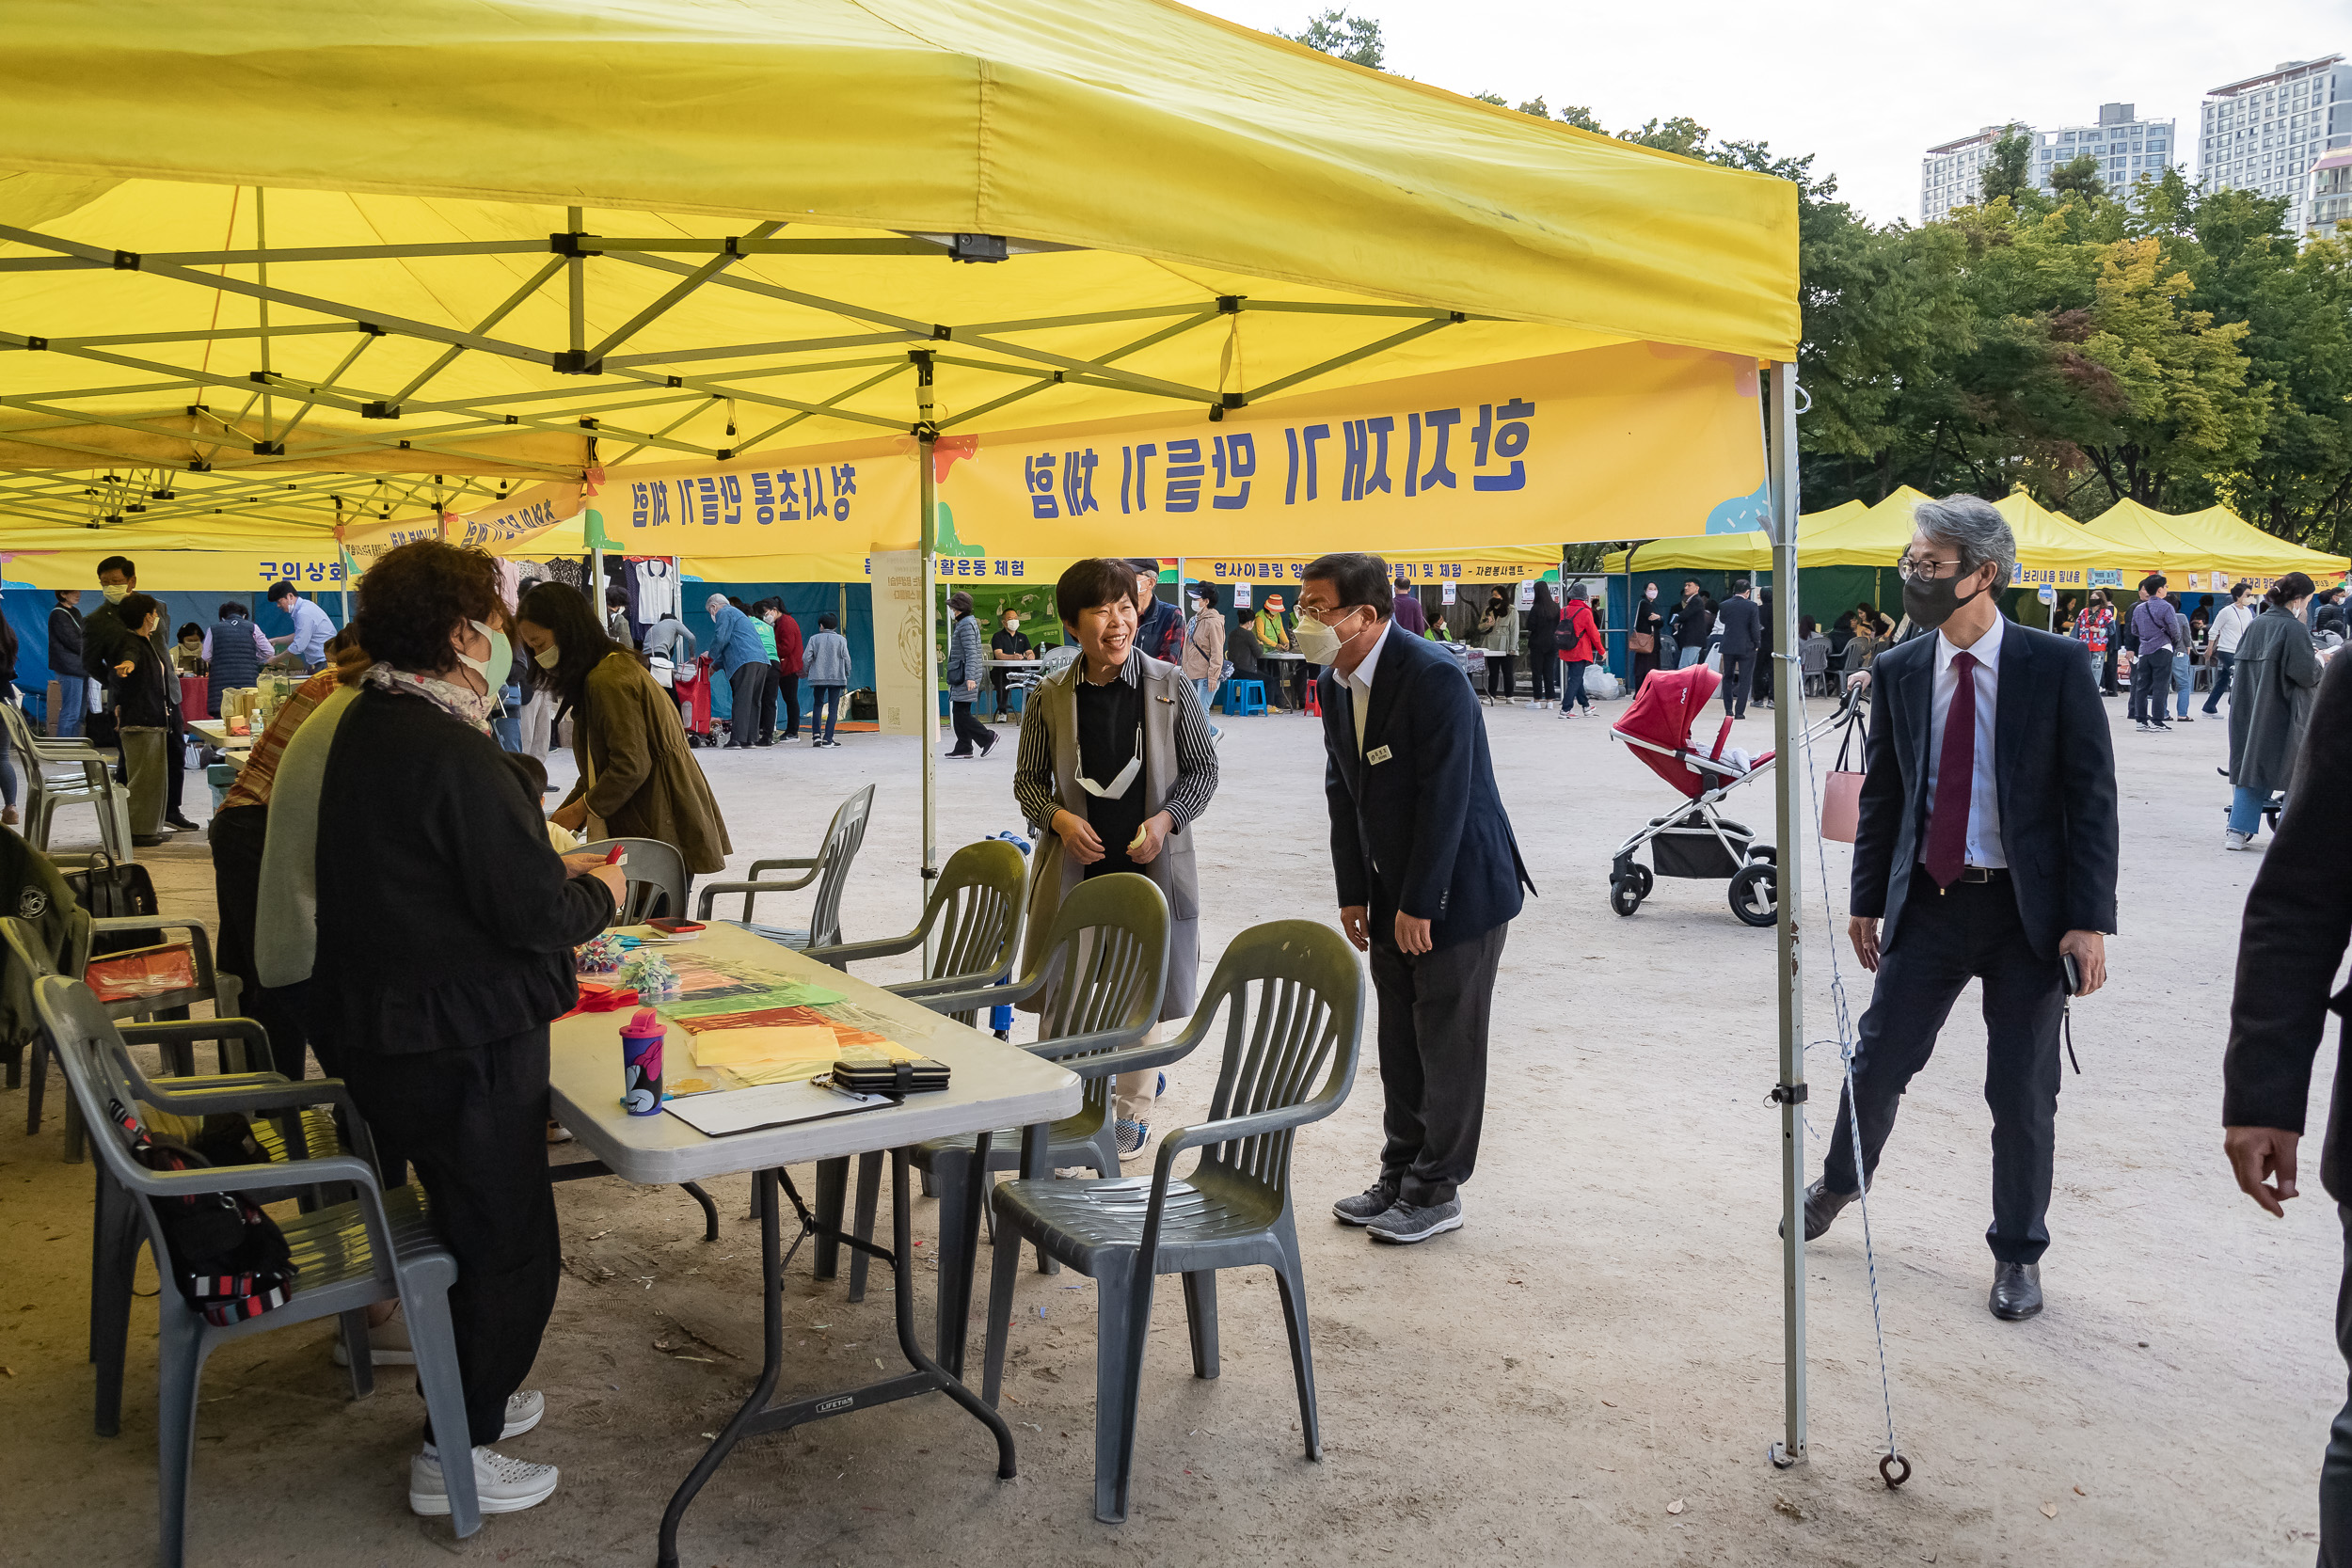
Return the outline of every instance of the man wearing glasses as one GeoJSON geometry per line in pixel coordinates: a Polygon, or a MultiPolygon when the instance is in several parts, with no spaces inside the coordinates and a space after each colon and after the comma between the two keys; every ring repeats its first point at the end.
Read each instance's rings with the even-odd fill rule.
{"type": "Polygon", "coordinates": [[[1392,577],[1380,556],[1349,552],[1320,557],[1305,570],[1295,637],[1307,661],[1325,667],[1319,679],[1333,860],[1343,928],[1357,950],[1367,951],[1379,1006],[1378,1046],[1385,1101],[1385,1142],[1378,1179],[1367,1192],[1334,1204],[1336,1217],[1388,1243],[1416,1243],[1463,1225],[1459,1188],[1471,1175],[1481,1131],[1492,990],[1507,928],[1531,887],[1495,784],[1479,700],[1459,667],[1434,644],[1391,626],[1392,577]]]}
{"type": "Polygon", "coordinates": [[[2050,1239],[2043,1220],[2052,1190],[2060,1022],[2068,995],[2094,992],[2105,981],[2104,934],[2116,928],[2117,797],[2108,721],[2077,643],[2004,620],[1994,597],[2014,573],[2015,542],[2002,515],[1981,499],[1960,496],[1916,508],[1916,530],[1899,570],[1907,616],[1926,632],[1878,655],[1851,881],[1850,935],[1862,965],[1877,976],[1820,1177],[1806,1192],[1805,1239],[1819,1239],[1874,1172],[1907,1083],[1925,1066],[1954,1001],[1971,979],[1981,979],[1989,1053],[1984,1090],[1993,1113],[1993,1222],[1986,1236],[1996,1263],[1988,1306],[2003,1321],[2028,1319],[2043,1306],[2037,1264],[2050,1239]],[[1854,1169],[1857,1113],[1862,1170],[1854,1169]]]}

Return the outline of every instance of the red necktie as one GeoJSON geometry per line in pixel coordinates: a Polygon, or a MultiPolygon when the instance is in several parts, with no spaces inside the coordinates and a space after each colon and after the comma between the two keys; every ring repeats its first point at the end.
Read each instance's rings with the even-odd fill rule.
{"type": "Polygon", "coordinates": [[[1958,678],[1948,709],[1940,756],[1935,798],[1931,806],[1931,818],[1924,864],[1939,888],[1947,888],[1963,871],[1973,781],[1976,694],[1972,673],[1979,661],[1966,652],[1959,652],[1952,661],[1958,678]]]}

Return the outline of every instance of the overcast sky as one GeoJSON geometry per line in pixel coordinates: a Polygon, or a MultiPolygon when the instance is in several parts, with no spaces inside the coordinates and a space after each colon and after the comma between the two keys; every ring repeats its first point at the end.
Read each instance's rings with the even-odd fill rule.
{"type": "MultiPolygon", "coordinates": [[[[1817,152],[1816,169],[1836,172],[1841,194],[1874,220],[1918,219],[1919,161],[1925,148],[2008,119],[2045,127],[2093,122],[2102,102],[2135,102],[2142,117],[2176,119],[2190,176],[2197,174],[2191,127],[2205,90],[2291,60],[2352,51],[2352,7],[2340,0],[2166,0],[2066,8],[2020,0],[1978,0],[1972,4],[1833,0],[1687,0],[1608,7],[1537,0],[1371,0],[1348,8],[1382,23],[1389,70],[1467,94],[1491,89],[1517,103],[1540,94],[1552,108],[1587,103],[1608,130],[1686,113],[1724,138],[1768,140],[1778,153],[1817,152]]],[[[1250,25],[1295,32],[1330,0],[1189,0],[1202,8],[1250,25]]]]}

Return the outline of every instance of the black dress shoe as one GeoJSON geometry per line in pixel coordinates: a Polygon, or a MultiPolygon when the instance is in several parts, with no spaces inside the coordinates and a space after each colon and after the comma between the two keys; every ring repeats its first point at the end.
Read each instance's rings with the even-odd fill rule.
{"type": "Polygon", "coordinates": [[[2043,1307],[2043,1298],[2039,1280],[2038,1264],[1997,1262],[1994,1280],[1990,1293],[1989,1306],[1994,1315],[2004,1321],[2021,1321],[2038,1314],[2043,1307]]]}
{"type": "MultiPolygon", "coordinates": [[[[1843,1208],[1860,1196],[1860,1193],[1840,1194],[1827,1191],[1824,1179],[1818,1180],[1806,1188],[1804,1205],[1805,1239],[1808,1243],[1820,1239],[1828,1229],[1843,1208]]],[[[1775,1231],[1785,1236],[1785,1224],[1775,1231]]]]}
{"type": "Polygon", "coordinates": [[[164,818],[167,825],[182,832],[196,832],[200,831],[198,824],[182,816],[174,816],[164,818]]]}

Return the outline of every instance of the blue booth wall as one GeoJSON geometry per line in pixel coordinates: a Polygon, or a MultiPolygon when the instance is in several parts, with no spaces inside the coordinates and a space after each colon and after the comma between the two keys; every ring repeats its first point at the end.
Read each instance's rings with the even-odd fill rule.
{"type": "MultiPolygon", "coordinates": [[[[9,584],[0,585],[0,609],[18,640],[15,683],[32,718],[45,721],[48,680],[49,616],[56,602],[54,591],[9,584]]],[[[289,635],[293,629],[291,618],[272,605],[258,592],[181,592],[152,594],[164,605],[167,637],[174,636],[181,626],[192,622],[208,630],[219,620],[218,608],[225,603],[242,603],[267,638],[289,635]]],[[[342,626],[342,596],[338,591],[305,595],[315,599],[339,629],[342,626]]],[[[77,610],[86,616],[105,602],[95,584],[84,590],[77,610]]]]}
{"type": "MultiPolygon", "coordinates": [[[[696,640],[697,653],[708,651],[713,624],[703,604],[713,592],[750,604],[771,596],[783,598],[785,608],[801,628],[803,643],[818,631],[818,617],[823,613],[846,614],[839,629],[850,642],[852,663],[851,689],[875,685],[872,594],[870,584],[742,582],[707,580],[689,576],[682,580],[683,621],[696,640]]],[[[724,679],[714,679],[712,696],[714,717],[731,716],[731,689],[724,679]]],[[[801,710],[807,711],[808,696],[804,680],[800,689],[801,710]]]]}

